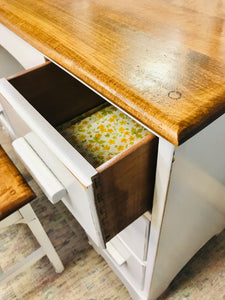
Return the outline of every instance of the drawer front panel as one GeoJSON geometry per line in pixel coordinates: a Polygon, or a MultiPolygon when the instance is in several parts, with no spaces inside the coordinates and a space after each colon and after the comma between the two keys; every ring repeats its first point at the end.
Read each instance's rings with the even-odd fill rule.
{"type": "MultiPolygon", "coordinates": [[[[27,125],[22,119],[16,112],[14,108],[9,104],[5,97],[3,97],[0,93],[0,103],[2,107],[2,113],[9,127],[11,127],[12,133],[9,132],[11,136],[13,139],[24,136],[26,134],[30,132],[30,128],[27,125]]],[[[5,124],[1,124],[5,127],[8,127],[3,125],[5,124]]]]}
{"type": "Polygon", "coordinates": [[[65,197],[67,192],[65,188],[44,162],[40,158],[35,151],[32,146],[25,138],[22,137],[15,140],[12,144],[17,154],[27,169],[41,188],[49,200],[54,204],[61,200],[64,196],[65,197]]]}
{"type": "Polygon", "coordinates": [[[31,132],[24,137],[36,152],[40,158],[46,165],[49,169],[56,177],[60,181],[67,191],[67,195],[62,198],[63,202],[78,221],[87,233],[94,241],[98,245],[102,246],[102,241],[100,229],[95,210],[95,207],[92,207],[93,203],[94,203],[92,186],[88,187],[84,187],[61,162],[47,146],[43,142],[37,135],[31,132]]]}
{"type": "Polygon", "coordinates": [[[6,49],[22,66],[26,69],[39,65],[45,62],[44,56],[31,46],[15,34],[7,28],[1,24],[0,25],[0,45],[6,49]]]}
{"type": "Polygon", "coordinates": [[[42,116],[32,106],[8,81],[4,79],[0,79],[0,98],[1,98],[6,99],[6,103],[8,103],[7,112],[8,117],[12,126],[15,130],[18,136],[22,136],[27,133],[31,131],[36,133],[48,147],[59,159],[63,164],[67,166],[69,170],[73,173],[84,186],[90,186],[92,182],[91,178],[97,173],[95,169],[83,158],[81,154],[77,151],[57,132],[55,128],[50,125],[42,116]],[[13,116],[17,116],[23,121],[19,123],[19,127],[14,121],[13,116]]]}
{"type": "MultiPolygon", "coordinates": [[[[37,154],[47,166],[56,176],[67,190],[67,196],[62,199],[64,203],[74,216],[87,233],[98,246],[102,246],[103,244],[99,225],[97,215],[95,211],[94,203],[92,186],[86,187],[81,184],[65,166],[55,155],[40,138],[37,134],[35,138],[39,140],[38,141],[39,147],[35,146],[38,148],[37,154]],[[48,158],[50,158],[54,157],[51,163],[48,158]]],[[[14,139],[21,137],[26,136],[30,134],[34,134],[31,129],[24,120],[17,113],[12,106],[8,102],[5,97],[0,96],[0,102],[2,106],[3,110],[4,117],[12,130],[12,134],[14,139]]]]}
{"type": "Polygon", "coordinates": [[[145,264],[135,258],[131,253],[123,244],[118,238],[119,237],[116,237],[106,244],[106,249],[108,254],[113,260],[115,264],[116,264],[120,271],[128,281],[138,289],[142,290],[144,285],[145,272],[146,268],[145,264]]]}
{"type": "Polygon", "coordinates": [[[121,240],[121,241],[127,245],[135,255],[142,260],[146,260],[147,250],[148,241],[149,237],[150,226],[150,222],[145,216],[141,216],[122,231],[118,234],[118,236],[121,240]]]}

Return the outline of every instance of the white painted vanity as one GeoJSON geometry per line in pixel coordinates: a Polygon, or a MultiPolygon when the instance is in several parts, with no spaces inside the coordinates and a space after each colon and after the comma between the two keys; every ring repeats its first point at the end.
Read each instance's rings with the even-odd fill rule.
{"type": "MultiPolygon", "coordinates": [[[[28,70],[11,79],[0,79],[0,85],[1,121],[14,140],[13,145],[16,151],[30,172],[39,184],[48,198],[53,203],[62,200],[87,233],[90,242],[96,250],[106,261],[124,283],[133,299],[152,300],[157,298],[168,286],[174,277],[199,249],[212,237],[224,229],[225,223],[225,115],[220,116],[199,132],[177,147],[160,135],[145,125],[157,138],[158,144],[156,161],[158,165],[152,167],[155,175],[153,203],[149,210],[144,211],[127,227],[109,239],[103,231],[104,219],[100,215],[100,211],[93,185],[93,178],[98,173],[94,167],[61,136],[48,119],[33,106],[31,101],[23,96],[21,91],[26,90],[30,83],[29,74],[34,74],[57,63],[53,58],[39,52],[4,26],[0,24],[0,44],[4,47],[28,70]],[[22,87],[20,91],[16,89],[17,84],[22,87]],[[49,64],[48,59],[54,61],[49,64]]],[[[81,81],[86,94],[103,99],[118,107],[116,103],[96,92],[99,96],[93,96],[95,90],[69,72],[74,84],[79,86],[81,81]]],[[[131,154],[125,152],[119,159],[119,162],[131,154]]],[[[139,153],[142,143],[135,148],[133,153],[139,153]]],[[[148,150],[149,156],[154,146],[150,146],[148,150]]],[[[51,82],[51,78],[45,78],[46,82],[51,82]]],[[[126,110],[120,108],[124,113],[129,114],[126,110]]],[[[133,157],[138,158],[141,154],[133,157]]]]}

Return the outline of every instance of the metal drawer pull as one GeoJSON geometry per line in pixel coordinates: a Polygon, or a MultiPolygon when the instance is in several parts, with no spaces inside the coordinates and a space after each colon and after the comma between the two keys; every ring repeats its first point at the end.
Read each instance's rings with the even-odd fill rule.
{"type": "Polygon", "coordinates": [[[65,188],[58,180],[55,176],[37,154],[23,137],[22,137],[15,140],[12,144],[16,152],[19,156],[22,161],[33,177],[38,183],[49,200],[54,204],[63,198],[67,193],[65,188]]]}

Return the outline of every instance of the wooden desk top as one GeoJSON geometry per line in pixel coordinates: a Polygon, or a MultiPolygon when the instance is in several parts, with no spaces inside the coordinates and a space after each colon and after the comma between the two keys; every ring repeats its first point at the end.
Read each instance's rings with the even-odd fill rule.
{"type": "Polygon", "coordinates": [[[51,0],[0,0],[0,21],[6,26],[51,59],[76,76],[163,137],[175,145],[179,145],[225,112],[225,0],[157,0],[153,1],[147,0],[51,0]]]}

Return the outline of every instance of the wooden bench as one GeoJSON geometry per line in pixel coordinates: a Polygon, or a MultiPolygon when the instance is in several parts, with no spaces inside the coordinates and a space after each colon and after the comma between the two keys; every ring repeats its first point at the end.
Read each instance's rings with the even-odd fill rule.
{"type": "Polygon", "coordinates": [[[0,145],[0,229],[18,223],[26,223],[29,227],[40,245],[40,247],[22,261],[18,263],[5,272],[0,269],[0,282],[5,282],[12,278],[21,272],[27,267],[33,264],[46,255],[54,267],[56,272],[60,274],[64,269],[63,265],[58,255],[31,206],[30,201],[34,199],[35,195],[28,185],[27,185],[22,176],[19,172],[2,147],[0,145]]]}

